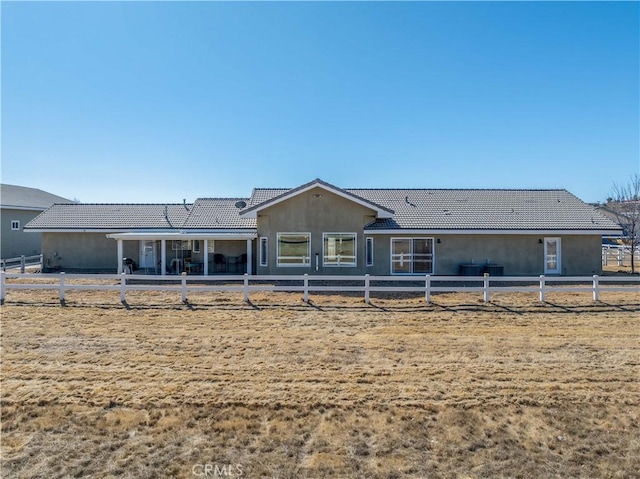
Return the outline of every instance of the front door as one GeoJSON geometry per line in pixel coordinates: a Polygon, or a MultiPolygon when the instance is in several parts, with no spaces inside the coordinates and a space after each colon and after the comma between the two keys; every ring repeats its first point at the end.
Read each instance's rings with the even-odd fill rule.
{"type": "Polygon", "coordinates": [[[545,263],[544,274],[561,274],[561,238],[544,238],[544,251],[545,263]]]}
{"type": "Polygon", "coordinates": [[[141,240],[140,243],[139,268],[150,269],[155,270],[156,264],[156,244],[154,240],[141,240]]]}

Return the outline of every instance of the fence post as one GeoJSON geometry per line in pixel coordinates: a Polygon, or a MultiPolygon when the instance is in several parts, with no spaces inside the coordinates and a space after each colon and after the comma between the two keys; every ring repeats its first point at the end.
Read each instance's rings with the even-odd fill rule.
{"type": "Polygon", "coordinates": [[[431,286],[431,275],[427,273],[425,280],[425,300],[427,304],[430,304],[431,286]]]}
{"type": "Polygon", "coordinates": [[[181,284],[182,302],[185,303],[187,299],[187,286],[186,282],[187,274],[186,272],[182,272],[181,275],[181,284]]]}
{"type": "Polygon", "coordinates": [[[540,301],[543,302],[545,301],[545,277],[544,275],[540,275],[540,287],[539,285],[540,291],[540,301]]]}
{"type": "Polygon", "coordinates": [[[120,294],[121,302],[124,303],[126,302],[126,273],[122,272],[120,274],[120,286],[121,286],[120,290],[120,294]]]}
{"type": "Polygon", "coordinates": [[[308,279],[308,275],[306,272],[304,275],[304,294],[303,298],[304,302],[308,302],[309,300],[309,296],[308,285],[309,287],[308,279]]]}
{"type": "Polygon", "coordinates": [[[490,298],[489,289],[489,273],[484,273],[483,278],[483,299],[485,303],[489,302],[490,298]]]}
{"type": "Polygon", "coordinates": [[[598,301],[599,299],[599,279],[598,275],[593,275],[593,301],[598,301]]]}
{"type": "Polygon", "coordinates": [[[370,276],[369,274],[365,274],[365,302],[366,304],[370,304],[370,289],[369,291],[370,285],[370,276]]]}
{"type": "Polygon", "coordinates": [[[65,298],[65,274],[66,273],[62,272],[59,274],[60,280],[59,298],[60,302],[64,302],[65,298]]]}
{"type": "Polygon", "coordinates": [[[4,304],[5,300],[5,287],[6,275],[5,271],[0,271],[0,304],[4,304]]]}
{"type": "Polygon", "coordinates": [[[249,277],[248,273],[244,273],[243,284],[243,292],[244,302],[249,302],[249,277]]]}
{"type": "Polygon", "coordinates": [[[25,255],[21,255],[20,260],[20,270],[23,275],[25,272],[25,268],[26,260],[25,255]]]}

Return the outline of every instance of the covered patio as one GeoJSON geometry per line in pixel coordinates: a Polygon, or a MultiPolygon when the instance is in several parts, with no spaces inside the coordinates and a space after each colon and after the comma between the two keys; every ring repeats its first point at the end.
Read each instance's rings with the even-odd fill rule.
{"type": "MultiPolygon", "coordinates": [[[[254,232],[200,232],[182,231],[180,232],[128,232],[107,234],[107,238],[117,240],[117,273],[127,272],[134,269],[133,264],[137,266],[137,272],[141,274],[160,275],[187,273],[206,276],[214,274],[254,274],[253,261],[253,241],[258,235],[254,232]],[[138,243],[138,258],[124,258],[124,241],[138,243]]],[[[127,250],[133,250],[127,246],[127,250]]]]}

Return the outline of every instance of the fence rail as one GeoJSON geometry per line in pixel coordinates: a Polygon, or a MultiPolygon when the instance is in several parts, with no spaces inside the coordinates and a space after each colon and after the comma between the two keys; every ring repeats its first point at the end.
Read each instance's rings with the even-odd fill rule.
{"type": "Polygon", "coordinates": [[[590,292],[594,301],[598,301],[602,292],[626,292],[640,295],[640,276],[580,276],[564,277],[532,276],[525,277],[479,276],[363,276],[264,275],[258,276],[204,276],[183,274],[179,276],[156,276],[123,274],[37,274],[9,273],[2,271],[0,275],[0,300],[4,304],[7,290],[58,290],[60,302],[64,302],[66,292],[73,290],[90,290],[119,291],[121,301],[125,303],[127,291],[173,291],[181,294],[182,301],[186,303],[189,292],[240,292],[247,303],[252,292],[302,291],[304,301],[308,303],[310,292],[363,292],[365,302],[370,304],[371,292],[422,292],[427,303],[431,302],[431,294],[441,292],[482,292],[484,302],[489,302],[493,292],[526,292],[538,294],[540,301],[545,301],[547,293],[560,291],[581,292],[590,292]],[[67,283],[67,280],[100,280],[95,284],[67,283]],[[38,281],[29,283],[8,281],[13,279],[21,280],[26,279],[38,281]],[[113,280],[112,284],[104,283],[113,280]]]}
{"type": "MultiPolygon", "coordinates": [[[[631,264],[631,247],[622,245],[606,245],[602,247],[602,265],[605,266],[609,265],[610,263],[615,264],[618,266],[627,266],[631,264]]],[[[640,264],[640,249],[636,249],[634,252],[634,257],[636,264],[640,264]]]]}
{"type": "Polygon", "coordinates": [[[25,273],[26,266],[30,266],[39,265],[42,271],[43,265],[43,254],[28,256],[23,255],[19,257],[0,259],[0,270],[5,271],[8,269],[15,269],[20,268],[21,273],[25,273]]]}

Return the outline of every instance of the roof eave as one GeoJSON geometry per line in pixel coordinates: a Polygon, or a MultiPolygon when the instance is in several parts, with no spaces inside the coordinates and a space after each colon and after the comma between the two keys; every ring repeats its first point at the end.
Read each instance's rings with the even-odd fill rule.
{"type": "Polygon", "coordinates": [[[596,230],[586,229],[474,229],[470,228],[466,229],[426,228],[403,228],[381,229],[364,229],[365,234],[376,235],[421,234],[427,234],[431,235],[438,234],[466,234],[489,235],[503,234],[508,235],[617,235],[622,234],[622,229],[600,229],[596,230]]]}

